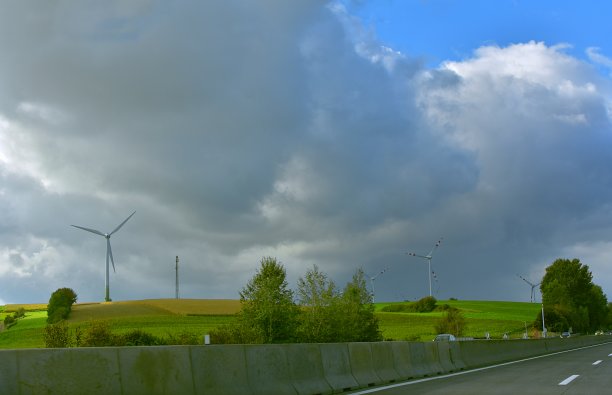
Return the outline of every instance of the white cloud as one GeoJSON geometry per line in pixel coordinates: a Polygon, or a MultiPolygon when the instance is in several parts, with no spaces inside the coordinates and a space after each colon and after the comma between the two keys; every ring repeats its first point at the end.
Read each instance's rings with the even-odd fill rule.
{"type": "Polygon", "coordinates": [[[612,69],[612,59],[609,58],[605,56],[600,53],[600,48],[594,47],[590,47],[588,48],[587,48],[586,52],[590,60],[595,63],[599,64],[606,67],[610,69],[612,69]]]}

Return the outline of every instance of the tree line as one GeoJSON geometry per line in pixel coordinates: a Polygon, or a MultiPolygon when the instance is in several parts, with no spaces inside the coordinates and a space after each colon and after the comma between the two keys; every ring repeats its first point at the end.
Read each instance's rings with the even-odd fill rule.
{"type": "MultiPolygon", "coordinates": [[[[581,263],[579,259],[557,259],[548,267],[540,285],[544,314],[544,323],[548,330],[555,332],[570,331],[584,333],[590,333],[609,328],[612,324],[612,304],[608,304],[607,298],[600,286],[593,283],[593,276],[588,266],[581,263]]],[[[535,328],[542,328],[542,315],[538,314],[534,323],[535,328]]]]}
{"type": "Polygon", "coordinates": [[[374,310],[372,296],[367,289],[365,275],[362,269],[357,270],[349,281],[341,291],[332,280],[315,265],[298,280],[297,295],[290,289],[287,281],[285,268],[274,257],[263,257],[257,272],[240,292],[241,310],[237,313],[235,322],[220,327],[210,333],[213,343],[255,344],[305,342],[345,342],[378,341],[383,339],[374,310]]]}

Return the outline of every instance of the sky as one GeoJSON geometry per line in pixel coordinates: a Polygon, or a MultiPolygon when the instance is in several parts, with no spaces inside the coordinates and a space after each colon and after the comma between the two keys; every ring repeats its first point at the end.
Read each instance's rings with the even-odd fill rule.
{"type": "Polygon", "coordinates": [[[606,19],[611,6],[600,1],[364,1],[266,0],[256,1],[90,1],[3,2],[0,21],[0,303],[45,303],[56,288],[72,287],[81,302],[104,301],[105,238],[70,226],[77,225],[109,233],[136,210],[134,216],[110,238],[116,270],[110,274],[110,293],[113,301],[175,297],[175,259],[178,255],[181,298],[236,299],[265,256],[276,257],[285,267],[290,288],[315,264],[342,289],[359,267],[371,278],[376,301],[415,300],[429,294],[427,261],[406,253],[425,255],[441,240],[432,257],[433,295],[439,299],[530,301],[531,287],[517,276],[539,283],[547,266],[559,258],[580,259],[593,272],[593,282],[612,296],[612,28],[606,19]]]}

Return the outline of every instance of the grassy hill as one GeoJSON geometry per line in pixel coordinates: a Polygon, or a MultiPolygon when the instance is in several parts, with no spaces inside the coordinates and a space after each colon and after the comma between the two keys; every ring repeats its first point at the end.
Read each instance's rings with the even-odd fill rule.
{"type": "MultiPolygon", "coordinates": [[[[115,333],[123,333],[137,328],[158,336],[187,332],[202,335],[222,324],[231,322],[235,313],[240,309],[239,300],[182,299],[156,299],[150,300],[75,304],[68,324],[73,327],[85,325],[94,320],[107,320],[115,333]]],[[[487,331],[495,338],[499,338],[505,333],[509,333],[511,337],[520,337],[525,329],[525,322],[529,328],[540,308],[539,304],[516,302],[464,301],[438,301],[438,305],[446,304],[460,309],[466,318],[467,324],[466,336],[482,338],[487,331]]],[[[444,313],[437,311],[429,313],[382,312],[383,307],[393,303],[377,303],[375,307],[381,330],[385,339],[402,340],[417,340],[430,341],[435,335],[434,326],[444,313]]],[[[46,304],[37,305],[7,305],[0,308],[0,319],[21,307],[26,310],[26,316],[10,329],[0,332],[0,348],[28,348],[45,347],[42,335],[46,322],[46,304]]]]}
{"type": "MultiPolygon", "coordinates": [[[[527,325],[530,337],[532,336],[531,325],[540,310],[539,304],[521,302],[469,301],[446,300],[438,301],[438,305],[447,304],[460,310],[466,319],[467,324],[465,337],[483,338],[488,331],[492,338],[501,338],[506,332],[512,338],[520,338],[523,334],[527,325]]],[[[395,303],[377,303],[376,310],[382,332],[385,339],[402,340],[431,340],[436,334],[434,328],[436,323],[445,314],[442,310],[429,313],[400,313],[382,312],[383,307],[395,303]]]]}

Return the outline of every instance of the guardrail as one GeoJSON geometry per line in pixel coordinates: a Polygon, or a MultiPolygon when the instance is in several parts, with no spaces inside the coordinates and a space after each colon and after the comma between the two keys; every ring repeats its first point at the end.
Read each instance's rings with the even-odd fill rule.
{"type": "Polygon", "coordinates": [[[123,394],[127,395],[184,394],[232,394],[301,395],[330,394],[383,384],[478,367],[601,343],[612,342],[611,336],[581,336],[567,339],[516,340],[483,340],[452,342],[394,342],[358,343],[259,345],[229,345],[35,349],[0,350],[0,393],[21,395],[32,394],[123,394]]]}

